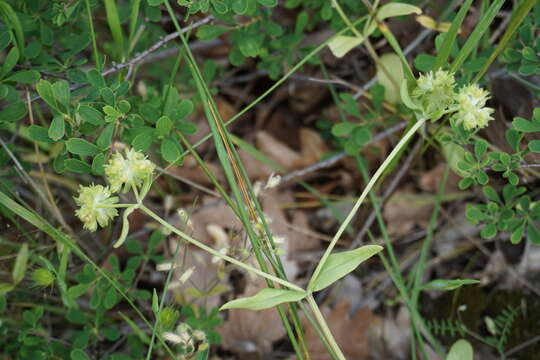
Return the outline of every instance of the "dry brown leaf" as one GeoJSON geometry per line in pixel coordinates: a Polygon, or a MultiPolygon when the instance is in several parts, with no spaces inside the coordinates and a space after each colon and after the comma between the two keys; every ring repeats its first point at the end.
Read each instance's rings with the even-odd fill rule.
{"type": "MultiPolygon", "coordinates": [[[[434,168],[428,171],[423,173],[420,178],[420,188],[427,192],[434,193],[438,192],[442,180],[446,165],[442,163],[434,168]]],[[[445,193],[450,193],[458,191],[458,185],[460,178],[458,175],[451,171],[449,171],[448,177],[445,189],[445,193]]]]}
{"type": "MultiPolygon", "coordinates": [[[[278,313],[275,308],[272,308],[259,311],[254,311],[242,309],[235,309],[229,310],[227,321],[221,326],[216,329],[222,335],[223,343],[223,347],[239,354],[252,353],[268,353],[272,348],[272,343],[281,338],[285,335],[285,330],[282,324],[278,313]]],[[[245,297],[252,296],[265,287],[262,281],[258,283],[253,283],[248,285],[243,293],[240,297],[245,297]]]]}
{"type": "MultiPolygon", "coordinates": [[[[201,168],[196,161],[191,155],[186,156],[183,166],[174,166],[170,168],[170,171],[180,176],[182,176],[196,183],[207,186],[213,184],[208,177],[201,168]]],[[[219,182],[224,182],[224,176],[221,168],[215,164],[206,162],[206,164],[212,174],[217,178],[219,182]]]]}
{"type": "Polygon", "coordinates": [[[302,157],[299,153],[293,150],[284,143],[275,138],[265,131],[258,131],[255,136],[257,148],[287,171],[291,170],[298,166],[301,162],[302,157]]]}
{"type": "Polygon", "coordinates": [[[423,198],[416,193],[409,189],[397,190],[386,203],[384,208],[383,215],[387,225],[388,233],[395,236],[402,236],[407,234],[417,225],[425,227],[429,221],[433,205],[433,200],[423,198]]]}
{"type": "Polygon", "coordinates": [[[211,224],[217,225],[227,230],[237,232],[241,230],[242,226],[240,221],[228,205],[224,201],[220,201],[208,196],[209,197],[203,197],[202,204],[190,217],[190,219],[193,225],[193,237],[198,240],[206,244],[213,245],[213,239],[207,231],[207,226],[211,224]]]}
{"type": "MultiPolygon", "coordinates": [[[[368,330],[376,318],[368,307],[362,308],[356,312],[352,318],[349,316],[350,304],[346,301],[340,301],[331,311],[328,307],[323,307],[322,312],[337,342],[347,359],[352,359],[359,360],[368,359],[369,353],[368,330]]],[[[311,356],[312,360],[330,360],[331,357],[313,328],[309,324],[305,324],[305,336],[309,352],[311,356]]]]}
{"type": "Polygon", "coordinates": [[[325,154],[329,152],[329,148],[328,147],[318,132],[308,128],[304,127],[300,129],[300,139],[302,155],[302,161],[303,167],[314,163],[320,160],[325,154]]]}
{"type": "Polygon", "coordinates": [[[243,149],[238,149],[239,156],[245,168],[250,179],[257,179],[263,181],[265,181],[275,170],[271,167],[254,158],[249,152],[243,149]]]}

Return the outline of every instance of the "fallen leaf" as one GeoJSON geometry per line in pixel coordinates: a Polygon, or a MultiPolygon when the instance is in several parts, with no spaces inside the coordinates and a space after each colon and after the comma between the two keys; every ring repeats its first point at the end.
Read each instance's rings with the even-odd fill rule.
{"type": "Polygon", "coordinates": [[[302,163],[302,156],[297,152],[293,150],[285,144],[264,131],[258,131],[255,136],[257,148],[287,171],[294,169],[302,163]]]}
{"type": "Polygon", "coordinates": [[[431,214],[433,206],[433,199],[423,197],[409,189],[397,190],[386,203],[384,207],[383,215],[387,226],[388,234],[395,236],[402,236],[408,234],[417,225],[423,228],[428,224],[431,214]]]}

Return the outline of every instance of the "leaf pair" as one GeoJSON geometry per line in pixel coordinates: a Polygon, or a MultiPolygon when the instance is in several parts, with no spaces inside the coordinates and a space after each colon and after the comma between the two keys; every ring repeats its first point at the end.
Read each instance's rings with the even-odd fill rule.
{"type": "Polygon", "coordinates": [[[311,280],[308,287],[308,291],[299,291],[286,289],[270,288],[265,288],[253,296],[245,298],[233,300],[223,305],[220,310],[240,308],[252,310],[261,310],[273,307],[284,303],[300,301],[313,291],[319,291],[327,287],[356,269],[357,266],[382,250],[383,248],[377,245],[367,245],[354,250],[333,254],[328,257],[317,277],[311,280]]]}

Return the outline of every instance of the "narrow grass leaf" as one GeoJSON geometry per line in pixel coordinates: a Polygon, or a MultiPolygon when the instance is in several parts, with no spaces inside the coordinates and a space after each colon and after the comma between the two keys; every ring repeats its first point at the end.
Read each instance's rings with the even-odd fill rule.
{"type": "Polygon", "coordinates": [[[360,44],[366,39],[362,37],[352,36],[339,35],[341,36],[337,36],[329,42],[328,46],[333,55],[339,58],[343,57],[350,51],[354,48],[360,45],[360,44]]]}
{"type": "Polygon", "coordinates": [[[309,290],[315,291],[319,291],[327,287],[356,269],[356,267],[379,252],[383,250],[383,247],[378,245],[366,245],[354,250],[347,251],[329,255],[322,267],[317,278],[310,281],[309,290]]]}
{"type": "Polygon", "coordinates": [[[495,0],[486,12],[484,16],[480,22],[470,36],[459,53],[457,57],[453,62],[450,70],[453,72],[457,71],[470,54],[476,49],[482,37],[489,28],[493,20],[498,13],[503,4],[504,4],[505,0],[495,0]]]}
{"type": "Polygon", "coordinates": [[[452,22],[452,24],[449,30],[445,35],[444,40],[435,61],[435,70],[444,66],[447,62],[459,32],[464,19],[471,5],[473,0],[466,0],[463,5],[461,5],[460,9],[457,15],[452,22]]]}
{"type": "Polygon", "coordinates": [[[234,300],[228,302],[221,307],[220,310],[229,309],[235,309],[239,308],[253,310],[261,310],[273,307],[284,303],[300,301],[307,296],[307,293],[298,291],[272,288],[265,288],[253,296],[234,300]]]}

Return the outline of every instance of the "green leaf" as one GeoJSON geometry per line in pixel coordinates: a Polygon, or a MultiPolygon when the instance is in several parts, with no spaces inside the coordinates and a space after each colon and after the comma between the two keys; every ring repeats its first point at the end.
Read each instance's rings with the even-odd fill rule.
{"type": "Polygon", "coordinates": [[[370,141],[372,137],[371,133],[367,127],[365,126],[359,126],[353,130],[352,137],[356,145],[360,146],[364,145],[370,141]]]}
{"type": "Polygon", "coordinates": [[[56,101],[51,83],[46,80],[41,79],[36,86],[36,89],[40,97],[52,108],[58,111],[59,111],[56,101]]]}
{"type": "Polygon", "coordinates": [[[60,110],[67,114],[69,113],[70,99],[70,91],[69,84],[66,80],[62,80],[55,82],[52,86],[53,93],[56,100],[62,107],[60,110]]]}
{"type": "Polygon", "coordinates": [[[156,131],[158,136],[168,136],[173,126],[173,124],[171,120],[168,116],[162,116],[157,120],[156,125],[156,131]]]}
{"type": "Polygon", "coordinates": [[[191,114],[194,108],[193,104],[190,100],[184,99],[180,102],[177,112],[178,111],[177,115],[179,119],[182,119],[191,114]]]}
{"type": "Polygon", "coordinates": [[[15,287],[13,284],[9,283],[0,283],[0,300],[2,299],[6,299],[4,295],[8,293],[14,289],[15,287]]]}
{"type": "Polygon", "coordinates": [[[69,298],[74,299],[75,299],[81,296],[86,293],[92,284],[91,282],[89,283],[85,283],[76,285],[69,288],[67,292],[69,298]]]}
{"type": "Polygon", "coordinates": [[[159,312],[159,298],[156,290],[154,287],[152,297],[152,310],[155,316],[157,316],[159,312]]]}
{"type": "Polygon", "coordinates": [[[135,150],[140,151],[146,151],[150,146],[154,140],[154,137],[152,133],[147,132],[143,132],[136,136],[133,140],[131,144],[135,150]]]}
{"type": "Polygon", "coordinates": [[[53,140],[57,141],[63,137],[65,133],[65,124],[64,115],[60,114],[54,116],[49,128],[48,132],[48,136],[53,140]]]}
{"type": "Polygon", "coordinates": [[[393,3],[389,3],[381,6],[377,12],[377,18],[381,21],[387,18],[406,15],[412,14],[414,13],[418,15],[422,13],[422,10],[418,7],[413,5],[402,3],[395,2],[393,3]]]}
{"type": "Polygon", "coordinates": [[[321,269],[317,278],[311,280],[309,284],[308,289],[312,291],[319,291],[327,287],[356,269],[356,267],[379,252],[383,250],[383,247],[378,245],[366,245],[356,249],[334,254],[330,254],[321,269]]]}
{"type": "Polygon", "coordinates": [[[5,81],[10,81],[29,84],[37,82],[40,78],[40,74],[38,71],[32,70],[22,70],[24,71],[19,71],[6,78],[5,81]]]}
{"type": "Polygon", "coordinates": [[[76,159],[66,159],[64,162],[65,170],[67,170],[75,173],[86,174],[90,174],[92,169],[91,166],[84,162],[80,160],[76,159]]]}
{"type": "Polygon", "coordinates": [[[108,87],[107,87],[100,89],[100,95],[104,102],[111,107],[115,105],[115,95],[113,91],[108,87]]]}
{"type": "Polygon", "coordinates": [[[432,290],[443,291],[454,290],[464,285],[468,285],[480,283],[481,282],[477,280],[467,279],[454,279],[450,280],[444,279],[437,279],[432,281],[422,286],[422,289],[427,290],[432,290]]]}
{"type": "Polygon", "coordinates": [[[105,153],[100,153],[93,158],[92,165],[92,173],[95,175],[102,176],[104,173],[105,153]]]}
{"type": "Polygon", "coordinates": [[[392,53],[382,55],[377,63],[377,75],[378,83],[384,87],[385,91],[385,100],[393,105],[401,101],[400,92],[400,87],[403,81],[405,80],[401,61],[398,55],[392,53]]]}
{"type": "Polygon", "coordinates": [[[446,360],[474,360],[474,352],[472,346],[468,341],[463,339],[459,339],[451,347],[446,360]]]}
{"type": "Polygon", "coordinates": [[[8,53],[4,59],[0,74],[0,78],[8,74],[13,68],[17,63],[19,59],[19,51],[17,47],[13,47],[8,53]]]}
{"type": "Polygon", "coordinates": [[[26,272],[28,261],[29,255],[28,244],[24,243],[19,250],[12,270],[12,275],[13,283],[15,284],[19,283],[23,279],[26,272]]]}
{"type": "Polygon", "coordinates": [[[216,38],[220,36],[230,29],[231,28],[226,26],[210,25],[202,25],[198,30],[196,34],[196,35],[200,40],[204,41],[208,41],[216,38]]]}
{"type": "Polygon", "coordinates": [[[328,46],[330,50],[334,56],[340,58],[346,55],[350,51],[361,44],[365,39],[364,37],[351,36],[339,35],[329,42],[328,46]]]}
{"type": "Polygon", "coordinates": [[[419,70],[419,71],[426,72],[433,70],[436,60],[435,56],[427,54],[420,54],[415,57],[414,62],[415,68],[419,70]]]}
{"type": "Polygon", "coordinates": [[[237,14],[242,15],[247,11],[248,7],[248,0],[232,0],[232,7],[233,11],[237,14]]]}
{"type": "Polygon", "coordinates": [[[245,298],[233,300],[228,302],[221,307],[220,310],[229,309],[235,309],[239,308],[253,310],[261,310],[273,307],[283,303],[300,301],[307,296],[307,293],[293,290],[269,288],[265,288],[253,296],[245,298]]]}
{"type": "Polygon", "coordinates": [[[170,163],[173,163],[179,159],[180,155],[181,155],[180,150],[174,141],[173,142],[170,138],[166,138],[161,142],[160,151],[161,149],[161,154],[164,160],[170,163]]]}
{"type": "Polygon", "coordinates": [[[359,125],[354,123],[348,122],[340,122],[342,123],[335,124],[332,126],[332,130],[331,131],[333,136],[340,137],[347,136],[351,135],[353,130],[359,125]]]}
{"type": "Polygon", "coordinates": [[[119,297],[117,294],[116,290],[112,287],[110,287],[106,293],[104,299],[104,305],[105,309],[109,310],[113,308],[118,302],[119,301],[119,297]]]}
{"type": "Polygon", "coordinates": [[[257,0],[257,2],[264,6],[269,7],[273,7],[277,5],[278,1],[276,0],[257,0]]]}
{"type": "Polygon", "coordinates": [[[534,121],[529,121],[521,117],[517,117],[513,120],[512,124],[516,130],[527,133],[534,132],[539,132],[540,130],[540,122],[534,121]]]}
{"type": "Polygon", "coordinates": [[[540,140],[533,140],[529,142],[528,145],[529,150],[533,152],[540,152],[540,140]]]}
{"type": "Polygon", "coordinates": [[[114,131],[115,125],[114,123],[110,123],[104,128],[96,141],[96,144],[99,148],[104,149],[108,148],[111,144],[114,131]]]}
{"type": "Polygon", "coordinates": [[[528,224],[527,228],[527,232],[528,240],[532,242],[532,243],[536,245],[540,245],[540,230],[536,227],[532,221],[529,221],[528,224]]]}
{"type": "Polygon", "coordinates": [[[494,237],[497,233],[497,227],[495,224],[491,223],[492,224],[487,224],[481,231],[481,237],[485,239],[490,239],[494,237]]]}
{"type": "Polygon", "coordinates": [[[19,120],[25,116],[27,112],[27,105],[21,101],[16,102],[5,106],[0,112],[0,122],[15,122],[19,120]]]}
{"type": "Polygon", "coordinates": [[[79,349],[76,349],[71,351],[70,356],[71,360],[90,360],[90,358],[83,350],[79,349]]]}
{"type": "Polygon", "coordinates": [[[47,129],[41,126],[35,125],[31,125],[28,129],[28,134],[31,139],[38,142],[49,143],[54,143],[55,141],[49,138],[47,129]]]}
{"type": "Polygon", "coordinates": [[[96,155],[102,151],[95,145],[82,138],[71,138],[66,142],[67,150],[71,153],[79,155],[92,156],[96,155]]]}
{"type": "Polygon", "coordinates": [[[78,110],[78,113],[80,116],[84,121],[97,126],[102,125],[105,123],[102,113],[98,110],[88,105],[81,105],[78,110]]]}

